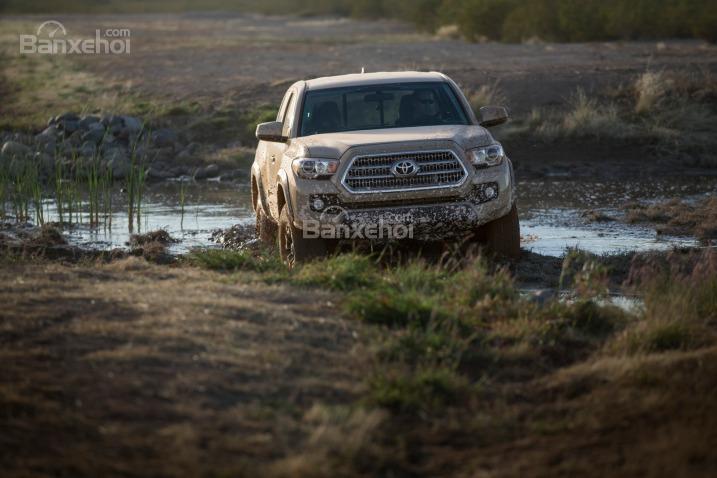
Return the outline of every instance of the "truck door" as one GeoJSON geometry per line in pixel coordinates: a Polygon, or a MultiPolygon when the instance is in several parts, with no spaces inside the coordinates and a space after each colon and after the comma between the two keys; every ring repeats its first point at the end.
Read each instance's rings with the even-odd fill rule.
{"type": "MultiPolygon", "coordinates": [[[[272,142],[267,143],[267,166],[268,180],[272,184],[271,197],[276,199],[277,187],[277,175],[280,168],[283,156],[288,147],[288,143],[272,142]]],[[[293,90],[289,90],[285,97],[276,120],[282,122],[283,126],[282,130],[285,137],[291,136],[291,130],[294,119],[294,113],[296,102],[296,95],[293,90]]],[[[277,216],[280,211],[276,210],[277,216]]]]}

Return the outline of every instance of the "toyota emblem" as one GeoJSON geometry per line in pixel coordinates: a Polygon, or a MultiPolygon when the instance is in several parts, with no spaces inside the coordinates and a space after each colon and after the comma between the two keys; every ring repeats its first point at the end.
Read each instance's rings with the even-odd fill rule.
{"type": "Polygon", "coordinates": [[[404,178],[411,177],[415,175],[419,172],[419,166],[414,161],[410,160],[402,160],[397,162],[392,166],[391,170],[394,176],[404,178]]]}

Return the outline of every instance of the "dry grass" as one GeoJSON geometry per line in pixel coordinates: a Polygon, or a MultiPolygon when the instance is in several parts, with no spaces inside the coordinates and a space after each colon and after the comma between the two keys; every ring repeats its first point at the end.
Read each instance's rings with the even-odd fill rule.
{"type": "Polygon", "coordinates": [[[712,195],[695,203],[686,202],[678,199],[674,199],[661,203],[644,205],[640,204],[628,205],[625,220],[630,223],[647,223],[654,224],[659,233],[673,235],[692,235],[703,241],[708,242],[717,238],[717,196],[712,195]]]}
{"type": "Polygon", "coordinates": [[[481,107],[490,105],[507,106],[508,102],[506,94],[501,87],[499,82],[493,82],[495,83],[481,85],[478,89],[469,95],[469,101],[476,115],[479,115],[479,111],[481,107]]]}
{"type": "Polygon", "coordinates": [[[671,87],[671,81],[664,72],[647,72],[638,77],[635,83],[635,93],[636,97],[635,110],[638,114],[646,114],[658,108],[665,95],[671,87]]]}
{"type": "Polygon", "coordinates": [[[567,99],[565,112],[545,109],[535,109],[525,118],[519,119],[511,134],[534,135],[546,141],[552,141],[581,138],[591,138],[606,141],[629,141],[644,145],[653,154],[681,161],[685,165],[714,167],[717,163],[717,156],[713,153],[717,145],[713,132],[717,126],[717,115],[714,108],[717,103],[717,83],[711,74],[706,71],[687,73],[672,71],[649,71],[638,76],[630,85],[615,91],[609,91],[603,96],[590,96],[580,89],[567,99]]]}

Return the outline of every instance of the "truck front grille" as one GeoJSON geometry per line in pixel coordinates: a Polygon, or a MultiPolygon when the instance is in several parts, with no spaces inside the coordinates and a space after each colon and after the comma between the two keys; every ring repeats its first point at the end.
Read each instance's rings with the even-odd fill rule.
{"type": "Polygon", "coordinates": [[[342,179],[342,184],[352,193],[382,192],[444,188],[460,185],[467,176],[467,171],[454,152],[448,150],[441,151],[394,153],[381,155],[359,156],[354,157],[342,179]],[[410,177],[401,177],[393,173],[393,168],[398,162],[409,160],[416,164],[418,171],[410,177]]]}

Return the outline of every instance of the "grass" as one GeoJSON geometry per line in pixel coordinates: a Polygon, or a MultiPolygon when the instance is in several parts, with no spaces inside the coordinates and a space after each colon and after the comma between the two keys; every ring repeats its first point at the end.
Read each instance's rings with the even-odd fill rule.
{"type": "Polygon", "coordinates": [[[221,249],[210,249],[194,252],[189,254],[186,259],[189,263],[212,270],[227,272],[245,271],[260,272],[282,272],[284,267],[279,258],[273,254],[264,253],[257,255],[248,250],[236,251],[221,249]]]}
{"type": "Polygon", "coordinates": [[[695,202],[689,202],[675,199],[653,204],[628,204],[625,216],[625,221],[632,224],[639,223],[648,223],[654,225],[659,233],[673,235],[692,235],[707,243],[717,238],[717,196],[711,195],[695,202]]]}
{"type": "Polygon", "coordinates": [[[461,399],[470,393],[470,387],[467,379],[452,369],[443,367],[428,367],[419,369],[399,370],[392,368],[387,370],[379,369],[369,380],[369,392],[365,400],[367,404],[382,407],[397,413],[412,414],[429,413],[450,405],[457,405],[461,399]]]}

